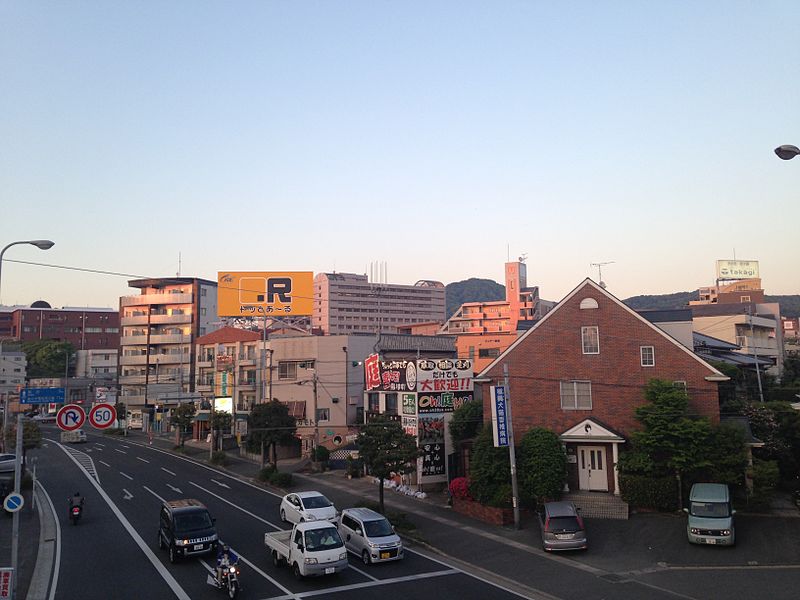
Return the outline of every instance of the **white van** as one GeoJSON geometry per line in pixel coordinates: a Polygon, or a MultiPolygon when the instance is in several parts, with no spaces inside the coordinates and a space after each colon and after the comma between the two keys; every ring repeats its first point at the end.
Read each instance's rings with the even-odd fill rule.
{"type": "Polygon", "coordinates": [[[689,501],[689,508],[683,510],[688,513],[687,534],[689,543],[717,545],[735,545],[735,534],[733,516],[737,511],[733,510],[728,486],[724,484],[710,483],[697,483],[692,486],[689,501]]]}

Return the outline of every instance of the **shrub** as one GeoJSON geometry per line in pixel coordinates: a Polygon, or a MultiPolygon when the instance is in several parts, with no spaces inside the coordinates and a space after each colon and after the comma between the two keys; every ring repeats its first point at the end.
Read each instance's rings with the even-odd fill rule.
{"type": "Polygon", "coordinates": [[[277,471],[274,465],[267,465],[259,471],[257,475],[257,479],[263,482],[267,482],[271,480],[272,475],[277,471]]]}
{"type": "Polygon", "coordinates": [[[512,507],[512,487],[510,483],[500,485],[496,488],[486,503],[489,506],[499,508],[508,508],[512,507]]]}
{"type": "Polygon", "coordinates": [[[292,482],[292,474],[284,472],[273,471],[269,477],[269,483],[277,487],[286,488],[290,486],[292,482]]]}
{"type": "Polygon", "coordinates": [[[348,456],[346,460],[347,465],[346,469],[349,476],[353,478],[361,477],[363,470],[363,461],[360,459],[355,459],[351,456],[348,456]]]}
{"type": "Polygon", "coordinates": [[[504,486],[510,486],[510,470],[509,453],[507,448],[498,448],[494,447],[491,427],[485,426],[478,435],[474,443],[470,463],[469,482],[469,491],[472,498],[482,504],[488,504],[495,499],[498,490],[504,486]]]}
{"type": "Polygon", "coordinates": [[[658,477],[651,477],[642,475],[626,474],[620,474],[620,481],[621,496],[626,502],[635,507],[654,509],[662,511],[673,511],[678,505],[676,498],[677,491],[676,482],[674,476],[658,477]]]}
{"type": "Polygon", "coordinates": [[[765,461],[754,458],[753,467],[753,491],[748,503],[750,509],[767,509],[774,495],[774,491],[780,478],[779,470],[777,461],[765,461]]]}
{"type": "Polygon", "coordinates": [[[469,492],[469,480],[465,477],[459,477],[452,480],[449,486],[449,490],[451,497],[460,499],[473,500],[469,492]]]}
{"type": "Polygon", "coordinates": [[[223,451],[214,451],[211,457],[211,462],[214,464],[224,466],[227,462],[227,454],[223,451]]]}
{"type": "Polygon", "coordinates": [[[526,433],[522,440],[519,455],[519,467],[521,496],[536,505],[560,498],[566,478],[566,456],[558,436],[552,431],[541,428],[533,428],[526,433]]]}
{"type": "Polygon", "coordinates": [[[314,458],[316,462],[320,462],[325,463],[329,460],[330,452],[325,446],[316,446],[314,458]]]}

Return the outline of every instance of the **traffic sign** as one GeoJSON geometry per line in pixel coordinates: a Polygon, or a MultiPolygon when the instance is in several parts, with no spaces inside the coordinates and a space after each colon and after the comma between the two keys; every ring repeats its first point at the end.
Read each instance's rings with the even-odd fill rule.
{"type": "Polygon", "coordinates": [[[26,388],[21,390],[20,395],[20,404],[65,403],[65,388],[61,387],[49,387],[47,388],[26,388]]]}
{"type": "Polygon", "coordinates": [[[66,431],[72,431],[80,428],[85,422],[86,416],[83,410],[80,406],[74,404],[70,404],[62,407],[58,412],[56,416],[56,421],[59,428],[66,431]]]}
{"type": "Polygon", "coordinates": [[[98,429],[104,429],[110,427],[116,419],[116,410],[114,406],[107,403],[99,403],[92,407],[89,413],[89,420],[92,426],[98,429]]]}
{"type": "Polygon", "coordinates": [[[13,492],[5,498],[3,505],[6,511],[13,513],[19,511],[23,507],[24,503],[24,499],[22,495],[16,492],[13,492]]]}

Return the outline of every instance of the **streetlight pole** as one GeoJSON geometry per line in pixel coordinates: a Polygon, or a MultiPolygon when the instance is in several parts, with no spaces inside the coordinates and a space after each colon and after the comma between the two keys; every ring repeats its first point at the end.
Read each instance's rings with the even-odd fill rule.
{"type": "MultiPolygon", "coordinates": [[[[2,282],[2,262],[3,256],[7,249],[14,245],[29,244],[37,246],[39,249],[46,250],[50,248],[54,245],[54,242],[49,240],[27,240],[23,241],[17,241],[7,244],[0,252],[0,287],[2,282]]],[[[2,298],[1,293],[0,295],[0,301],[2,298]]]]}

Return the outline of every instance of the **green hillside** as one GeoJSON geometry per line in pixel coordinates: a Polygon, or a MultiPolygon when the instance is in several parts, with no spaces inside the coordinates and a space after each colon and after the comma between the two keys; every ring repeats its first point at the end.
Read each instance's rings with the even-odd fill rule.
{"type": "Polygon", "coordinates": [[[505,286],[499,284],[494,281],[486,279],[471,278],[467,280],[451,283],[446,286],[446,310],[448,319],[464,302],[480,302],[501,300],[505,299],[505,286]]]}

